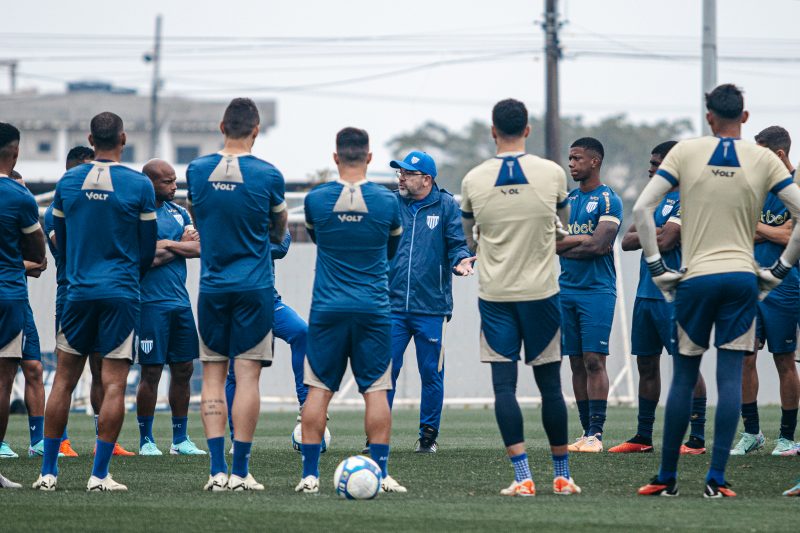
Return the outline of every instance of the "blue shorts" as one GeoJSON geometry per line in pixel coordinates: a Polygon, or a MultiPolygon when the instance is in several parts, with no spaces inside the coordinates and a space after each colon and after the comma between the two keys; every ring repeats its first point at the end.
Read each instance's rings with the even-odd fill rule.
{"type": "Polygon", "coordinates": [[[71,354],[84,356],[97,351],[104,358],[132,360],[135,352],[135,335],[139,325],[140,301],[126,298],[109,298],[96,300],[66,301],[64,306],[61,327],[57,334],[56,345],[58,349],[71,354]]]}
{"type": "Polygon", "coordinates": [[[191,361],[199,357],[199,343],[194,318],[191,307],[175,307],[170,305],[156,304],[141,304],[141,325],[139,331],[139,342],[137,362],[142,365],[161,365],[191,361]]]}
{"type": "Polygon", "coordinates": [[[217,293],[201,292],[198,301],[198,326],[200,337],[200,360],[206,362],[225,362],[234,357],[265,362],[272,361],[272,334],[274,307],[274,297],[272,288],[248,291],[217,293]]]}
{"type": "Polygon", "coordinates": [[[616,294],[587,292],[580,294],[567,294],[561,293],[562,327],[562,354],[566,356],[581,356],[587,352],[591,352],[608,355],[609,351],[609,342],[612,326],[616,302],[616,294]]]}
{"type": "Polygon", "coordinates": [[[756,323],[756,337],[759,342],[758,348],[762,348],[766,344],[770,353],[777,354],[793,352],[797,349],[797,323],[798,307],[800,307],[800,294],[788,295],[776,293],[772,291],[765,300],[758,303],[756,323]]]}
{"type": "Polygon", "coordinates": [[[392,389],[391,376],[391,317],[387,314],[363,313],[357,312],[315,311],[311,310],[309,323],[307,353],[304,374],[304,384],[332,391],[338,390],[347,366],[348,358],[360,393],[392,389]]]}
{"type": "Polygon", "coordinates": [[[60,328],[61,323],[61,319],[63,315],[63,310],[67,297],[67,285],[57,285],[57,289],[55,303],[55,331],[58,332],[60,328]]]}
{"type": "Polygon", "coordinates": [[[26,361],[41,361],[41,356],[39,336],[38,333],[30,305],[26,305],[26,313],[22,353],[22,359],[26,361]]]}
{"type": "Polygon", "coordinates": [[[482,362],[501,362],[518,361],[520,357],[520,349],[524,345],[525,363],[534,366],[560,361],[561,355],[561,311],[559,294],[540,300],[512,302],[492,302],[479,299],[479,308],[481,319],[481,330],[480,341],[482,362]]]}
{"type": "Polygon", "coordinates": [[[712,326],[715,331],[715,346],[719,349],[751,352],[755,345],[755,320],[757,307],[758,291],[757,280],[755,274],[739,272],[698,276],[679,283],[676,291],[675,310],[677,329],[678,347],[680,354],[688,356],[702,355],[708,348],[712,326]]]}
{"type": "Polygon", "coordinates": [[[638,356],[659,356],[665,348],[669,354],[674,354],[675,332],[674,313],[673,306],[664,300],[641,298],[636,298],[633,309],[631,338],[632,354],[638,356]]]}
{"type": "Polygon", "coordinates": [[[26,312],[27,300],[0,300],[0,358],[13,358],[18,359],[22,357],[23,333],[26,321],[26,312]]]}

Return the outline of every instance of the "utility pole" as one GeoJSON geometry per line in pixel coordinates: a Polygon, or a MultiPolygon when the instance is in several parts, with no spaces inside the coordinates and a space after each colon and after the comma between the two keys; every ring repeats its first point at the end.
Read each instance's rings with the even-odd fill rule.
{"type": "Polygon", "coordinates": [[[156,16],[155,37],[154,47],[152,53],[145,54],[144,61],[153,63],[153,73],[151,90],[150,113],[150,149],[149,156],[151,159],[156,157],[158,145],[160,129],[158,119],[158,106],[159,92],[161,85],[160,73],[162,16],[160,14],[156,16]]]}
{"type": "Polygon", "coordinates": [[[561,24],[558,19],[557,0],[545,0],[545,18],[542,26],[545,33],[545,55],[546,59],[545,76],[546,107],[545,114],[545,152],[546,158],[560,164],[560,152],[561,148],[560,137],[559,86],[558,71],[558,64],[561,57],[561,51],[558,34],[561,24]]]}
{"type": "Polygon", "coordinates": [[[705,118],[706,113],[704,96],[706,92],[710,92],[717,84],[717,29],[716,0],[703,0],[702,25],[702,84],[701,107],[701,131],[704,136],[712,134],[705,118]]]}
{"type": "Polygon", "coordinates": [[[17,85],[17,73],[18,61],[15,59],[10,59],[8,60],[0,60],[0,65],[8,67],[9,73],[9,83],[10,93],[12,94],[16,93],[17,85]]]}

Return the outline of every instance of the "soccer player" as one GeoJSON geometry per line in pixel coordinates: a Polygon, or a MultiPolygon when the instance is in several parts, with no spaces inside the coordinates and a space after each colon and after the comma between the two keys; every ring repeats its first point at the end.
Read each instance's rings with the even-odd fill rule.
{"type": "Polygon", "coordinates": [[[164,160],[152,159],[141,170],[151,181],[155,191],[158,232],[157,251],[152,266],[141,281],[141,323],[139,331],[138,361],[141,369],[140,380],[137,391],[137,418],[140,434],[140,455],[155,456],[162,455],[156,444],[152,430],[159,383],[164,365],[169,363],[170,371],[169,400],[172,413],[173,437],[169,452],[173,455],[206,455],[188,437],[187,432],[190,385],[195,360],[199,357],[198,338],[186,284],[186,259],[200,257],[200,241],[187,210],[172,202],[177,189],[175,169],[164,160]]]}
{"type": "Polygon", "coordinates": [[[516,396],[520,348],[524,346],[525,364],[532,366],[534,377],[542,398],[542,422],[550,445],[554,467],[553,490],[555,494],[567,495],[581,493],[569,473],[567,411],[561,389],[560,375],[561,359],[561,312],[555,259],[556,241],[566,233],[558,227],[569,221],[569,205],[565,172],[557,164],[525,153],[525,142],[530,133],[527,108],[521,101],[507,99],[497,103],[492,110],[492,134],[497,147],[497,155],[471,170],[463,179],[461,204],[463,228],[471,250],[477,250],[479,278],[479,296],[481,361],[490,364],[495,401],[495,415],[515,476],[514,482],[500,493],[507,496],[534,496],[536,491],[526,452],[522,414],[516,396]]]}
{"type": "MultiPolygon", "coordinates": [[[[800,382],[794,360],[797,343],[797,312],[800,302],[798,270],[795,266],[779,285],[758,305],[756,328],[757,348],[761,349],[766,344],[773,357],[779,375],[781,406],[781,419],[779,433],[772,455],[779,456],[797,455],[798,446],[794,441],[800,391],[800,382]]],[[[754,255],[760,267],[770,267],[780,256],[788,242],[792,229],[792,222],[789,211],[776,195],[770,192],[760,213],[760,220],[757,224],[754,255]]],[[[756,366],[756,351],[746,354],[743,365],[742,398],[741,410],[744,428],[741,438],[731,451],[731,455],[744,455],[765,447],[765,438],[760,429],[757,399],[759,384],[756,366]]],[[[794,168],[788,158],[791,141],[788,131],[779,126],[771,126],[758,133],[755,137],[756,143],[769,149],[776,154],[790,173],[794,175],[794,168]]]]}
{"type": "Polygon", "coordinates": [[[108,470],[110,461],[125,414],[125,388],[134,350],[134,339],[139,326],[140,277],[149,269],[155,254],[157,230],[153,186],[147,177],[119,163],[127,139],[121,118],[112,112],[102,112],[91,119],[89,141],[96,151],[96,161],[68,170],[57,184],[53,207],[56,241],[69,286],[56,343],[58,363],[52,388],[46,405],[44,456],[40,475],[33,488],[45,491],[55,490],[57,483],[57,459],[63,433],[68,418],[72,393],[82,373],[88,356],[93,353],[102,358],[101,373],[103,397],[99,415],[95,457],[91,476],[87,485],[87,491],[122,491],[128,488],[113,480],[108,470]]]}
{"type": "Polygon", "coordinates": [[[422,384],[421,391],[419,437],[414,450],[418,453],[435,453],[438,448],[437,442],[444,397],[444,336],[447,323],[452,315],[452,273],[460,276],[472,274],[475,259],[468,249],[462,230],[459,207],[452,195],[435,184],[437,170],[433,158],[425,152],[412,151],[402,161],[392,160],[390,166],[397,169],[399,184],[397,192],[403,226],[403,231],[397,253],[391,262],[389,277],[392,329],[392,389],[388,393],[388,401],[391,408],[396,390],[396,382],[403,364],[404,353],[411,338],[415,341],[417,362],[422,384]]]}
{"type": "Polygon", "coordinates": [[[235,98],[226,109],[220,125],[225,144],[221,152],[200,157],[190,164],[187,171],[189,201],[202,240],[200,291],[198,305],[198,321],[201,344],[200,353],[203,369],[201,412],[210,455],[210,476],[204,490],[214,491],[265,490],[249,472],[249,458],[260,407],[259,379],[263,362],[272,360],[271,331],[273,327],[273,280],[269,242],[280,243],[286,231],[287,219],[283,176],[273,165],[252,155],[251,150],[259,131],[260,118],[255,102],[246,98],[235,98]],[[236,439],[233,443],[233,462],[230,479],[224,451],[226,408],[225,385],[229,364],[234,365],[237,387],[232,406],[232,416],[236,430],[236,439]]]}
{"type": "Polygon", "coordinates": [[[745,352],[752,350],[755,342],[755,319],[759,294],[763,297],[787,276],[800,255],[800,234],[795,230],[788,245],[771,269],[757,270],[753,255],[757,217],[769,191],[773,192],[789,209],[793,218],[800,215],[800,191],[779,158],[768,149],[740,140],[741,126],[748,118],[741,90],[732,84],[722,84],[706,95],[707,120],[714,135],[679,142],[670,152],[635,204],[634,215],[645,259],[656,286],[670,296],[674,290],[678,351],[674,356],[674,373],[666,408],[661,466],[658,474],[638,492],[643,495],[677,495],[677,468],[680,444],[688,423],[693,389],[696,383],[702,355],[707,349],[712,326],[716,335],[718,404],[715,417],[714,443],[710,468],[706,477],[704,496],[709,498],[736,497],[725,477],[725,470],[737,422],[741,400],[742,362],[745,352]],[[654,208],[676,184],[681,190],[682,258],[686,271],[677,272],[668,268],[659,252],[653,216],[654,208]]]}
{"type": "MultiPolygon", "coordinates": [[[[637,367],[639,374],[639,405],[637,434],[627,441],[610,449],[610,453],[644,453],[653,452],[652,437],[655,414],[661,392],[660,355],[665,348],[670,355],[674,353],[673,307],[652,282],[646,264],[642,257],[639,282],[633,312],[633,325],[631,329],[632,353],[637,356],[637,367]]],[[[680,269],[680,202],[678,188],[674,187],[655,210],[654,219],[659,232],[658,239],[659,249],[664,255],[666,263],[673,269],[680,269]]],[[[690,439],[681,448],[681,454],[705,454],[705,441],[704,434],[706,403],[705,383],[700,375],[696,388],[692,406],[690,439]]],[[[677,142],[667,141],[656,146],[651,152],[650,159],[649,177],[652,178],[666,155],[677,142]]],[[[639,250],[641,246],[635,225],[631,225],[622,240],[621,246],[624,251],[639,250]]]]}
{"type": "MultiPolygon", "coordinates": [[[[33,196],[25,187],[10,177],[18,158],[20,137],[19,129],[10,124],[0,122],[0,444],[0,457],[17,457],[3,441],[8,423],[10,398],[17,369],[23,355],[23,340],[25,333],[27,309],[29,309],[26,275],[23,260],[40,265],[45,261],[44,236],[39,223],[38,207],[33,196]]],[[[2,478],[0,485],[11,488],[18,488],[17,484],[2,478]]]]}
{"type": "Polygon", "coordinates": [[[399,203],[386,187],[366,181],[367,167],[372,158],[367,131],[348,126],[337,133],[334,157],[340,179],[316,187],[306,196],[304,205],[306,224],[310,236],[317,246],[317,258],[309,325],[308,351],[303,380],[310,387],[302,415],[302,479],[294,490],[305,493],[317,493],[319,489],[319,460],[328,404],[339,387],[349,359],[352,372],[366,404],[365,423],[371,457],[380,466],[382,473],[381,489],[385,492],[407,492],[405,488],[388,474],[387,466],[390,448],[391,416],[386,394],[391,388],[391,325],[388,283],[389,262],[395,254],[402,230],[399,203]]]}
{"type": "Polygon", "coordinates": [[[622,221],[623,211],[621,200],[612,189],[600,182],[600,173],[604,155],[604,147],[597,139],[586,137],[573,142],[569,151],[569,168],[573,179],[579,183],[579,188],[569,193],[570,215],[568,230],[569,235],[555,245],[561,260],[561,273],[560,277],[563,339],[562,354],[569,356],[572,373],[572,382],[583,433],[568,449],[575,452],[603,452],[602,436],[606,415],[609,384],[606,361],[616,301],[616,276],[613,254],[613,244],[622,221]]]}

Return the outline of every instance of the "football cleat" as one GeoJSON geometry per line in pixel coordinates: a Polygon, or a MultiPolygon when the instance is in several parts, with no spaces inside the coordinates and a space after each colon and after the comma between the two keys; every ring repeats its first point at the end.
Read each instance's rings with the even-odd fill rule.
{"type": "Polygon", "coordinates": [[[776,445],[774,449],[771,453],[771,455],[776,456],[793,456],[797,455],[798,450],[798,446],[795,442],[785,438],[781,437],[776,441],[776,445]]]}
{"type": "Polygon", "coordinates": [[[228,489],[231,491],[262,491],[265,489],[264,485],[257,482],[252,475],[248,473],[246,477],[242,478],[232,474],[228,480],[228,489]]]}
{"type": "Polygon", "coordinates": [[[146,456],[159,456],[163,455],[155,443],[147,437],[145,437],[145,443],[142,445],[140,447],[139,455],[146,456]]]}
{"type": "Polygon", "coordinates": [[[57,477],[49,474],[47,475],[40,475],[36,482],[33,483],[32,488],[37,490],[44,491],[55,491],[57,484],[57,477]]]}
{"type": "Polygon", "coordinates": [[[643,486],[638,489],[638,494],[646,496],[657,496],[674,497],[679,495],[679,493],[676,480],[671,480],[664,482],[659,480],[658,476],[654,476],[647,485],[643,486]]]}
{"type": "Polygon", "coordinates": [[[0,474],[0,488],[17,489],[21,488],[22,486],[21,484],[13,482],[0,474]]]}
{"type": "Polygon", "coordinates": [[[302,479],[299,484],[295,488],[295,492],[302,492],[306,494],[317,494],[319,491],[319,480],[317,476],[309,475],[302,479]]]}
{"type": "Polygon", "coordinates": [[[438,436],[438,430],[432,426],[426,425],[421,425],[421,435],[416,444],[415,453],[436,453],[438,449],[438,445],[436,439],[438,436]]]}
{"type": "Polygon", "coordinates": [[[363,455],[368,456],[370,455],[369,445],[369,443],[370,445],[368,437],[365,442],[365,444],[361,452],[363,455]]]}
{"type": "Polygon", "coordinates": [[[44,440],[42,439],[34,445],[28,447],[28,457],[43,456],[44,454],[44,440]]]}
{"type": "Polygon", "coordinates": [[[690,436],[686,443],[680,446],[679,453],[683,455],[700,455],[706,453],[705,441],[696,437],[690,436]]]}
{"type": "Polygon", "coordinates": [[[797,484],[793,487],[787,490],[782,493],[783,496],[798,497],[800,497],[800,480],[798,480],[797,484]]]}
{"type": "Polygon", "coordinates": [[[128,491],[127,486],[119,483],[113,480],[111,475],[109,474],[104,478],[98,478],[95,476],[91,476],[87,484],[87,492],[123,491],[128,491]]]}
{"type": "Polygon", "coordinates": [[[59,453],[59,457],[78,457],[77,453],[71,446],[70,439],[66,439],[61,442],[59,453]]]}
{"type": "MultiPolygon", "coordinates": [[[[537,495],[535,485],[532,479],[526,479],[518,482],[514,481],[508,488],[500,490],[500,494],[506,496],[522,496],[524,497],[537,495]]],[[[554,488],[555,490],[555,483],[554,488]]]]}
{"type": "Polygon", "coordinates": [[[713,480],[708,480],[706,484],[703,497],[713,499],[728,497],[737,497],[736,493],[730,489],[730,485],[726,482],[721,485],[713,480]]]}
{"type": "Polygon", "coordinates": [[[553,481],[553,490],[554,494],[561,495],[565,495],[580,494],[581,491],[580,487],[576,485],[573,479],[561,476],[557,476],[553,481]]]}
{"type": "Polygon", "coordinates": [[[13,451],[7,443],[4,441],[0,443],[0,458],[4,459],[11,458],[18,458],[18,454],[13,451]]]}
{"type": "MultiPolygon", "coordinates": [[[[133,452],[128,451],[121,446],[118,442],[116,442],[112,454],[114,456],[134,456],[137,455],[133,452]]],[[[93,453],[93,455],[96,455],[96,444],[93,453]]]]}
{"type": "Polygon", "coordinates": [[[178,444],[172,444],[170,448],[170,455],[207,455],[206,451],[199,449],[187,436],[186,440],[185,440],[178,444]]]}
{"type": "Polygon", "coordinates": [[[635,443],[628,441],[613,447],[608,450],[609,453],[652,453],[654,450],[652,444],[650,445],[635,443]]]}
{"type": "Polygon", "coordinates": [[[221,472],[213,476],[209,476],[208,482],[205,484],[204,489],[206,491],[218,492],[227,490],[228,482],[228,478],[227,473],[221,472]]]}
{"type": "Polygon", "coordinates": [[[568,452],[578,452],[588,438],[587,436],[583,435],[576,439],[574,443],[568,445],[568,452]]]}
{"type": "Polygon", "coordinates": [[[601,434],[597,434],[589,437],[586,440],[577,451],[582,452],[594,453],[598,453],[603,451],[603,441],[599,438],[601,434]]]}
{"type": "Polygon", "coordinates": [[[732,448],[729,455],[736,456],[740,456],[748,454],[764,448],[766,440],[763,433],[753,434],[743,432],[740,439],[733,449],[732,448]]]}
{"type": "Polygon", "coordinates": [[[407,489],[401,485],[395,480],[390,476],[388,475],[382,479],[381,484],[381,491],[387,493],[406,493],[407,489]]]}

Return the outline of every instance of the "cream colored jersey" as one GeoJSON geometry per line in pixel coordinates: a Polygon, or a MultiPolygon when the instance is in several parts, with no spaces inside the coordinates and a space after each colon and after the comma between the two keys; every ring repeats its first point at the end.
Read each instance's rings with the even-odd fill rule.
{"type": "Polygon", "coordinates": [[[756,228],[767,193],[771,191],[776,193],[793,182],[790,173],[776,155],[768,149],[742,140],[708,136],[679,142],[666,156],[657,173],[680,188],[682,229],[681,233],[683,266],[687,269],[684,279],[703,275],[733,272],[757,272],[758,266],[753,257],[753,242],[756,228]]]}
{"type": "Polygon", "coordinates": [[[558,264],[555,253],[555,229],[556,209],[567,204],[567,182],[564,170],[554,162],[524,153],[503,153],[473,168],[462,181],[462,215],[466,218],[474,217],[479,233],[477,261],[481,299],[499,302],[537,300],[547,298],[559,292],[558,277],[558,264]]]}

